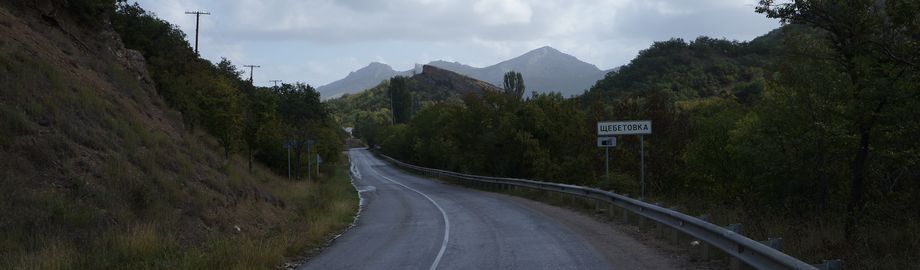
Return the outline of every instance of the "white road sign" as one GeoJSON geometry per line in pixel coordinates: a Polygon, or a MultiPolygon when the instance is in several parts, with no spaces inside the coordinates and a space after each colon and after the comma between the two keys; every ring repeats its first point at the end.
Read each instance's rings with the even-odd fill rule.
{"type": "Polygon", "coordinates": [[[598,122],[597,127],[597,135],[600,136],[627,135],[635,135],[652,134],[652,128],[651,121],[647,120],[641,121],[626,121],[604,122],[598,122]]]}

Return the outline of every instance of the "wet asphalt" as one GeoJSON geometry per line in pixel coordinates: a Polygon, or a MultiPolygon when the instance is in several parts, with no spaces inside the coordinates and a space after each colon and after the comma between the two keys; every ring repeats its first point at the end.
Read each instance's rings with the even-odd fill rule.
{"type": "Polygon", "coordinates": [[[585,240],[564,225],[541,213],[490,193],[451,185],[409,174],[393,167],[363,149],[352,149],[349,153],[355,172],[354,183],[361,192],[362,210],[354,227],[339,237],[328,248],[297,269],[612,269],[585,240]]]}

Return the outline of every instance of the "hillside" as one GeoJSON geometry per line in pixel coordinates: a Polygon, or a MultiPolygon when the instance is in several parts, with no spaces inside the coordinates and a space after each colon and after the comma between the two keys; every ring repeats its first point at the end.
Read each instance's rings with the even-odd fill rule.
{"type": "MultiPolygon", "coordinates": [[[[457,62],[437,61],[430,62],[426,66],[433,66],[495,85],[502,85],[503,75],[512,70],[522,73],[528,92],[524,94],[529,97],[533,93],[540,93],[557,92],[567,97],[581,94],[611,70],[600,70],[596,66],[582,61],[572,56],[559,51],[551,47],[546,46],[531,51],[519,56],[490,66],[481,68],[474,67],[457,62]]],[[[413,70],[399,72],[394,70],[388,65],[377,63],[372,63],[368,66],[350,73],[342,79],[318,88],[325,99],[337,97],[347,93],[355,93],[372,87],[381,81],[398,75],[405,76],[412,76],[413,70]]]]}
{"type": "Polygon", "coordinates": [[[762,92],[765,82],[765,69],[775,57],[773,50],[781,45],[781,30],[777,29],[765,35],[748,42],[741,42],[701,37],[689,42],[679,39],[674,39],[654,43],[650,48],[640,51],[639,55],[628,64],[608,74],[594,85],[581,99],[588,101],[605,100],[610,101],[632,96],[641,96],[659,93],[678,100],[686,100],[718,96],[725,97],[735,97],[749,104],[762,92]]]}
{"type": "MultiPolygon", "coordinates": [[[[422,66],[422,72],[406,79],[406,88],[411,95],[412,111],[417,111],[430,105],[445,102],[459,102],[464,95],[476,95],[484,91],[501,91],[501,89],[489,83],[474,79],[454,72],[429,65],[422,66]]],[[[355,94],[346,94],[339,98],[330,100],[326,103],[332,113],[343,126],[354,126],[357,120],[364,119],[372,119],[378,122],[391,122],[389,97],[387,91],[390,81],[385,81],[375,87],[355,94]]]]}
{"type": "Polygon", "coordinates": [[[199,129],[190,129],[179,112],[167,106],[141,52],[127,49],[106,19],[116,7],[105,2],[51,1],[0,2],[0,132],[0,226],[0,269],[85,269],[164,268],[175,269],[230,268],[271,268],[300,256],[323,244],[328,235],[348,225],[357,203],[346,180],[337,185],[289,181],[258,165],[252,172],[246,170],[244,159],[234,155],[215,138],[199,129]],[[295,190],[323,190],[313,194],[295,190]],[[321,216],[327,221],[312,222],[321,216]]]}

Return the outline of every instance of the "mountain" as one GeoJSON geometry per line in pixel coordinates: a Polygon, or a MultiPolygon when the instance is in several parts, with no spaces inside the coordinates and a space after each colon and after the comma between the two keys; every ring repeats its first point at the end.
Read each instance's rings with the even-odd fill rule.
{"type": "MultiPolygon", "coordinates": [[[[406,80],[407,89],[413,97],[414,109],[419,109],[430,103],[447,102],[459,102],[464,95],[482,93],[482,91],[501,91],[503,90],[487,82],[482,81],[431,65],[425,65],[420,68],[422,72],[418,72],[406,80]]],[[[339,122],[345,126],[354,126],[356,113],[360,112],[364,115],[376,115],[389,117],[389,103],[385,93],[389,83],[385,81],[376,86],[354,94],[347,94],[335,99],[326,101],[326,105],[339,122]]]]}
{"type": "Polygon", "coordinates": [[[442,101],[471,93],[478,93],[482,91],[501,91],[501,89],[487,82],[479,80],[445,69],[440,68],[432,65],[424,65],[421,73],[409,78],[409,91],[416,95],[420,101],[442,101]]]}
{"type": "MultiPolygon", "coordinates": [[[[483,68],[474,67],[457,62],[449,62],[440,60],[431,62],[426,66],[432,66],[460,74],[498,86],[503,85],[503,77],[506,72],[513,70],[522,73],[527,89],[531,92],[559,92],[566,96],[577,95],[589,88],[609,71],[601,70],[594,65],[582,61],[572,56],[559,51],[549,46],[545,46],[531,51],[517,57],[483,68]]],[[[334,98],[346,93],[353,93],[372,87],[381,81],[397,75],[412,75],[412,71],[397,72],[385,64],[373,63],[366,67],[351,73],[343,79],[318,88],[324,99],[334,98]]]]}
{"type": "MultiPolygon", "coordinates": [[[[579,60],[573,56],[561,52],[549,46],[545,46],[531,51],[509,60],[487,67],[479,69],[470,69],[462,65],[445,65],[440,67],[497,85],[503,85],[503,77],[505,73],[512,70],[522,73],[527,89],[531,92],[559,92],[566,96],[581,94],[584,90],[589,88],[606,73],[594,65],[579,60]]],[[[445,62],[441,61],[431,63],[437,66],[445,62]]]]}
{"type": "Polygon", "coordinates": [[[317,88],[322,95],[324,99],[335,98],[347,93],[352,93],[373,87],[381,82],[401,73],[396,71],[388,65],[377,62],[372,62],[367,66],[356,71],[350,72],[345,78],[317,88]]]}

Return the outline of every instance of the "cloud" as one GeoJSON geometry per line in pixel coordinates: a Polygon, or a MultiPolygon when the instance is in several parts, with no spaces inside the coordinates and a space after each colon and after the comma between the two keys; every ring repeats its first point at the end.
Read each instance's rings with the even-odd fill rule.
{"type": "Polygon", "coordinates": [[[303,66],[299,68],[270,69],[265,67],[266,72],[279,72],[274,76],[287,81],[299,80],[321,85],[343,77],[349,72],[370,62],[384,59],[396,69],[410,69],[415,63],[436,60],[430,57],[446,58],[475,66],[490,65],[541,46],[550,45],[604,69],[625,64],[653,42],[674,37],[692,39],[700,35],[745,40],[764,34],[780,24],[752,11],[757,0],[423,0],[272,0],[140,0],[141,6],[178,25],[193,38],[194,17],[183,13],[188,10],[210,11],[213,15],[202,17],[202,54],[213,61],[224,55],[237,63],[241,61],[256,62],[264,66],[303,66]],[[344,57],[355,60],[340,61],[344,57]]]}
{"type": "Polygon", "coordinates": [[[474,2],[473,7],[474,13],[487,25],[523,24],[531,22],[532,11],[529,5],[519,0],[481,0],[474,2]]]}

